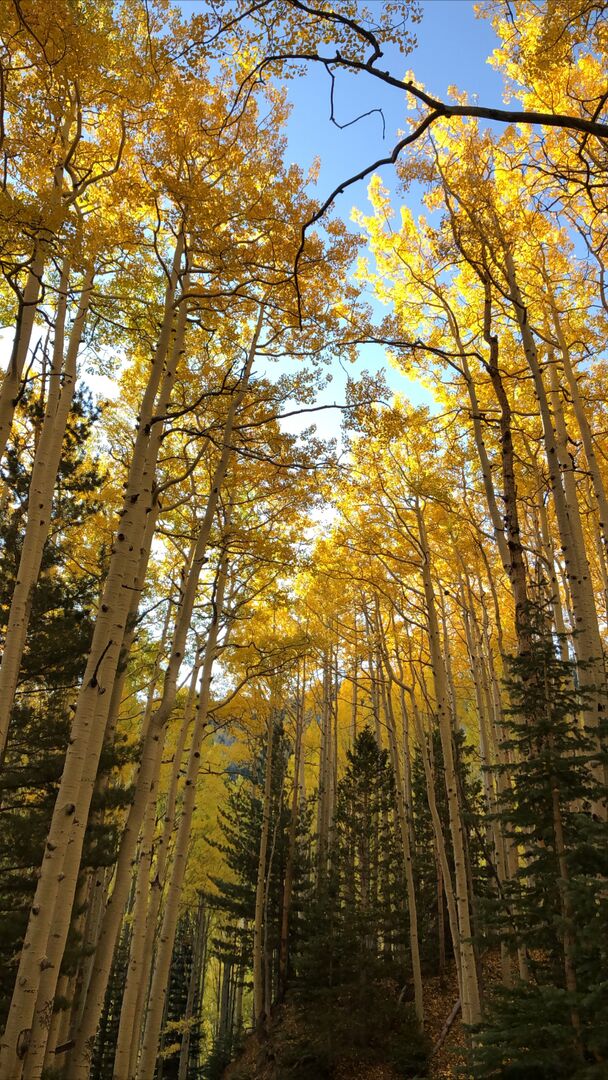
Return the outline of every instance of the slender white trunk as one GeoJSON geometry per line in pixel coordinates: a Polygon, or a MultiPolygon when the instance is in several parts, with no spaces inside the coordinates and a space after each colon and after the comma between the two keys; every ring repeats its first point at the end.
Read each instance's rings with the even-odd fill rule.
{"type": "MultiPolygon", "coordinates": [[[[156,784],[152,783],[144,823],[139,862],[136,868],[137,879],[131,931],[131,938],[127,973],[121,1009],[114,1067],[114,1080],[125,1080],[129,1077],[134,1043],[138,1046],[138,1002],[145,997],[150,967],[146,962],[146,947],[151,948],[152,943],[147,941],[148,914],[150,903],[150,876],[154,835],[156,825],[158,798],[154,797],[156,784]]],[[[198,675],[201,661],[197,654],[191,678],[189,691],[176,749],[168,800],[167,812],[173,817],[175,802],[175,788],[174,779],[179,771],[185,737],[193,715],[198,675]]]]}
{"type": "Polygon", "coordinates": [[[461,959],[461,996],[463,1020],[468,1024],[477,1024],[481,1018],[481,1005],[476,960],[472,937],[472,927],[469,896],[469,877],[453,747],[448,685],[444,659],[441,650],[439,628],[431,570],[429,548],[423,514],[417,498],[415,506],[422,560],[422,573],[425,598],[436,707],[443,754],[449,819],[455,870],[455,895],[458,918],[459,948],[461,959]]]}
{"type": "Polygon", "coordinates": [[[181,610],[160,707],[152,720],[144,748],[142,764],[137,784],[136,794],[122,839],[118,866],[121,871],[119,896],[117,891],[118,871],[113,895],[118,899],[112,908],[108,907],[102,933],[113,946],[106,946],[93,970],[88,1001],[84,1011],[73,1055],[73,1077],[86,1076],[110,970],[110,958],[117,935],[128,891],[129,869],[147,801],[146,788],[153,773],[155,745],[173,707],[178,675],[182,661],[196,595],[196,591],[219,499],[220,492],[233,452],[231,441],[237,412],[245,396],[263,322],[263,307],[261,307],[247,359],[238,388],[233,394],[226,417],[221,454],[213,476],[205,513],[199,532],[188,580],[183,593],[181,610]]]}
{"type": "Polygon", "coordinates": [[[192,1027],[191,1023],[196,999],[196,994],[200,980],[200,974],[204,951],[204,945],[206,933],[205,907],[202,899],[200,897],[194,934],[194,946],[192,954],[192,967],[189,982],[184,1020],[186,1021],[186,1027],[182,1035],[178,1071],[178,1080],[188,1080],[188,1067],[192,1027]]]}
{"type": "Polygon", "coordinates": [[[422,758],[425,780],[426,792],[438,861],[440,867],[448,912],[448,919],[459,986],[462,980],[462,965],[458,924],[458,915],[453,881],[448,858],[442,823],[437,804],[434,772],[427,744],[426,736],[413,689],[410,691],[415,732],[419,750],[422,758]]]}
{"type": "MultiPolygon", "coordinates": [[[[395,674],[387,652],[385,656],[385,661],[390,677],[404,692],[408,692],[411,700],[415,734],[424,769],[427,801],[429,807],[437,857],[442,877],[448,913],[448,918],[459,985],[462,979],[462,966],[456,902],[452,878],[441,820],[437,804],[432,761],[428,749],[426,736],[413,687],[408,687],[403,678],[403,663],[398,659],[399,675],[395,674]]],[[[414,666],[410,659],[412,677],[414,672],[414,666]]]]}
{"type": "MultiPolygon", "coordinates": [[[[397,800],[397,814],[400,828],[403,852],[408,904],[408,924],[416,1016],[421,1027],[424,1025],[424,1000],[418,930],[418,916],[410,836],[410,821],[411,807],[406,803],[405,788],[401,767],[395,718],[391,695],[392,684],[383,679],[382,683],[385,717],[388,735],[389,747],[395,780],[395,788],[397,800]]],[[[382,628],[378,617],[378,633],[383,636],[382,628]]],[[[381,646],[385,654],[386,648],[384,641],[381,646]]]]}
{"type": "Polygon", "coordinates": [[[143,402],[119,528],[115,540],[88,661],[74,711],[69,744],[24,943],[7,1023],[0,1050],[0,1080],[20,1080],[41,974],[45,968],[49,939],[57,907],[60,912],[72,906],[76,888],[79,858],[73,861],[76,872],[66,873],[63,865],[69,850],[81,849],[98,764],[104,740],[112,688],[121,651],[133,590],[142,588],[138,576],[141,549],[148,513],[152,505],[155,468],[160,440],[160,424],[152,426],[157,393],[165,367],[174,315],[174,301],[183,241],[178,244],[171,279],[167,289],[163,323],[143,402]],[[85,776],[92,777],[90,783],[82,783],[85,776]]]}
{"type": "Polygon", "coordinates": [[[448,309],[448,321],[456,344],[460,354],[460,363],[471,406],[470,416],[472,423],[474,440],[480,464],[486,502],[496,542],[503,567],[508,575],[511,571],[511,558],[505,532],[504,516],[500,512],[492,475],[492,468],[486,447],[482,424],[482,414],[480,408],[474,379],[469,366],[467,354],[460,334],[460,330],[452,312],[448,309]]]}
{"type": "MultiPolygon", "coordinates": [[[[604,686],[603,651],[592,584],[571,470],[573,465],[564,453],[564,438],[563,415],[560,402],[553,393],[554,416],[551,411],[533,334],[529,323],[527,309],[523,301],[512,256],[507,249],[505,256],[510,297],[516,315],[525,354],[532,375],[542,421],[544,443],[556,515],[572,604],[575,631],[573,643],[580,666],[579,676],[582,687],[604,686]]],[[[586,724],[592,730],[597,726],[598,716],[604,709],[598,693],[586,713],[586,724]]]]}
{"type": "Polygon", "coordinates": [[[165,673],[162,697],[158,707],[150,719],[143,743],[140,769],[138,774],[134,798],[122,833],[112,894],[108,901],[101,929],[87,997],[71,1061],[71,1068],[74,1079],[87,1076],[97,1028],[101,1014],[114,951],[129,890],[132,864],[139,834],[150,798],[157,785],[167,724],[174,707],[177,690],[177,682],[183,659],[201,572],[204,561],[213,519],[210,507],[216,510],[219,485],[217,491],[211,491],[177,613],[170,658],[165,673]]]}
{"type": "Polygon", "coordinates": [[[85,274],[78,310],[72,327],[65,362],[60,365],[54,364],[46,411],[41,433],[36,450],[29,489],[27,524],[9,612],[0,672],[0,759],[4,753],[20,668],[28,631],[33,595],[40,571],[44,548],[49,532],[54,491],[66,428],[72,404],[76,380],[76,362],[82,340],[93,284],[93,270],[90,266],[85,274]]]}
{"type": "Polygon", "coordinates": [[[223,552],[218,572],[212,619],[209,629],[202,668],[200,694],[194,725],[185,784],[182,811],[175,847],[171,877],[169,882],[151,984],[148,1010],[139,1065],[137,1074],[138,1080],[148,1080],[153,1076],[167,991],[167,987],[179,910],[179,902],[185,873],[192,820],[195,807],[197,781],[201,762],[201,748],[209,707],[212,670],[216,655],[220,619],[222,618],[227,567],[227,556],[223,552]]]}
{"type": "Polygon", "coordinates": [[[608,555],[608,497],[595,446],[595,439],[585,409],[580,391],[578,379],[575,373],[566,336],[548,275],[544,274],[545,289],[543,295],[548,298],[554,327],[560,351],[563,368],[569,388],[575,415],[581,438],[599,514],[599,525],[604,551],[604,555],[608,555]]]}
{"type": "Polygon", "coordinates": [[[260,839],[255,900],[255,910],[253,944],[253,984],[254,1006],[254,1026],[256,1030],[261,1030],[265,1024],[268,1005],[265,993],[264,966],[264,950],[263,946],[265,897],[268,885],[267,878],[267,858],[270,824],[272,776],[274,715],[270,708],[267,724],[265,779],[263,797],[262,825],[260,839]]]}
{"type": "Polygon", "coordinates": [[[42,276],[45,262],[45,253],[43,245],[37,244],[33,254],[26,284],[19,304],[15,334],[12,351],[8,367],[0,388],[0,459],[3,457],[10,434],[24,367],[31,341],[40,293],[42,276]]]}
{"type": "MultiPolygon", "coordinates": [[[[145,914],[147,903],[152,852],[156,822],[158,791],[164,744],[164,736],[157,741],[153,776],[149,784],[139,854],[133,870],[135,881],[135,893],[126,978],[121,1008],[113,1076],[122,1078],[127,1076],[131,1044],[135,1034],[132,1024],[136,1002],[145,935],[145,914]]],[[[142,731],[147,731],[152,713],[157,685],[158,669],[156,664],[149,687],[142,731]]]]}

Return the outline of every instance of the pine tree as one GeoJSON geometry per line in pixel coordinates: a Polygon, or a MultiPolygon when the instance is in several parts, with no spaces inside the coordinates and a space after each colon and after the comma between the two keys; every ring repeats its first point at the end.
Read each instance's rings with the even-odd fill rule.
{"type": "Polygon", "coordinates": [[[597,732],[585,730],[580,723],[588,692],[577,685],[574,662],[560,657],[559,643],[545,628],[538,614],[532,612],[529,651],[511,659],[507,686],[511,704],[507,714],[504,750],[510,757],[511,786],[505,785],[499,815],[505,832],[519,842],[523,855],[519,872],[497,904],[489,927],[503,939],[528,947],[532,982],[497,991],[473,1059],[478,1078],[502,1077],[520,1080],[584,1080],[605,1075],[608,1048],[608,984],[606,980],[608,929],[608,826],[594,810],[606,797],[606,791],[593,776],[605,756],[598,751],[597,732]]]}
{"type": "Polygon", "coordinates": [[[122,999],[128,961],[129,947],[129,932],[126,927],[121,934],[113,961],[112,970],[105,997],[100,1026],[97,1034],[91,1066],[91,1080],[111,1080],[114,1069],[114,1062],[122,999]]]}
{"type": "Polygon", "coordinates": [[[413,1075],[424,1060],[424,1047],[411,1006],[402,1002],[401,989],[408,978],[406,893],[402,851],[396,819],[394,778],[387,750],[381,750],[369,726],[358,734],[353,749],[347,752],[347,768],[338,788],[327,873],[316,884],[305,907],[303,941],[298,962],[298,996],[307,1023],[301,1046],[309,1071],[300,1075],[329,1076],[334,1065],[346,1056],[373,1061],[392,1062],[404,1076],[413,1075]]]}
{"type": "MultiPolygon", "coordinates": [[[[235,979],[241,982],[247,991],[251,989],[253,938],[258,860],[262,822],[262,805],[266,752],[264,747],[253,760],[233,766],[227,784],[228,793],[225,805],[218,810],[222,838],[216,845],[223,855],[231,877],[212,878],[216,891],[206,898],[219,914],[219,925],[212,942],[213,953],[222,965],[229,965],[235,979]]],[[[266,867],[267,900],[265,904],[264,949],[272,993],[278,990],[278,967],[283,891],[290,825],[289,806],[283,796],[287,763],[292,749],[278,723],[275,727],[272,768],[270,826],[271,841],[268,848],[266,867]]],[[[299,912],[302,883],[306,867],[306,854],[302,837],[310,822],[310,815],[305,812],[301,815],[294,873],[294,918],[290,925],[290,952],[296,951],[299,931],[299,912]]],[[[226,1064],[234,1053],[239,1034],[229,1022],[228,1027],[217,1031],[214,1046],[206,1067],[209,1076],[215,1076],[221,1062],[226,1064]]]]}
{"type": "Polygon", "coordinates": [[[193,961],[192,919],[189,912],[184,912],[179,921],[174,946],[168,987],[166,1013],[160,1053],[163,1080],[177,1080],[182,1034],[193,961]]]}

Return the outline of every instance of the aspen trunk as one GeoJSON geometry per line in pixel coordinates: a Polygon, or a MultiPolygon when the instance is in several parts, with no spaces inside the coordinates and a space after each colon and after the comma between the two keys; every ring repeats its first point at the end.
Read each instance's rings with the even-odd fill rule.
{"type": "MultiPolygon", "coordinates": [[[[76,379],[76,362],[81,343],[93,285],[93,270],[90,266],[85,275],[78,309],[71,331],[65,362],[58,358],[53,366],[53,378],[41,433],[35,454],[28,496],[28,517],[18,569],[9,612],[0,672],[0,760],[4,753],[20,668],[28,630],[34,589],[38,580],[43,553],[49,531],[52,505],[56,479],[60,463],[63,441],[73,399],[76,379]]],[[[61,326],[62,316],[60,312],[58,325],[59,339],[56,343],[60,349],[62,342],[61,326]]]]}
{"type": "MultiPolygon", "coordinates": [[[[487,838],[490,842],[494,852],[494,864],[498,878],[497,885],[501,894],[508,877],[508,871],[505,841],[496,817],[498,806],[495,787],[489,769],[497,763],[497,750],[493,735],[488,686],[485,683],[480,639],[475,627],[473,609],[473,599],[469,583],[467,581],[467,598],[462,581],[460,587],[463,619],[472,680],[474,687],[478,721],[480,754],[482,769],[482,779],[487,810],[490,820],[486,828],[487,838]]],[[[503,983],[510,986],[512,980],[511,959],[507,947],[501,941],[501,959],[503,983]]]]}
{"type": "Polygon", "coordinates": [[[201,965],[203,957],[206,930],[205,907],[201,896],[199,900],[194,936],[194,944],[192,960],[192,967],[189,982],[185,1013],[186,1026],[181,1041],[178,1071],[178,1080],[187,1080],[191,1038],[191,1023],[194,1011],[200,979],[201,965]]]}
{"type": "Polygon", "coordinates": [[[544,296],[548,298],[551,311],[553,324],[559,346],[562,364],[570,393],[577,424],[580,434],[598,508],[600,532],[604,554],[608,556],[608,498],[603,477],[595,447],[595,440],[586,414],[571,357],[570,350],[549,278],[547,274],[543,274],[544,284],[544,296]]]}
{"type": "Polygon", "coordinates": [[[415,506],[422,560],[422,573],[426,604],[429,639],[437,713],[444,761],[446,788],[455,873],[455,896],[458,919],[459,949],[461,960],[461,995],[463,1019],[466,1024],[477,1024],[481,1018],[481,1006],[476,959],[472,939],[472,927],[469,896],[469,880],[462,817],[458,794],[457,779],[454,757],[446,669],[440,646],[439,628],[430,565],[430,556],[423,515],[417,498],[415,506]]]}
{"type": "MultiPolygon", "coordinates": [[[[106,692],[113,685],[125,630],[125,620],[131,604],[131,589],[141,587],[137,578],[142,537],[153,494],[155,455],[150,453],[152,441],[157,455],[160,436],[159,425],[151,426],[158,389],[164,369],[173,319],[174,298],[182,249],[179,243],[165,301],[165,314],[149,381],[145,391],[119,531],[116,537],[87,665],[75,707],[68,749],[26,934],[9,1014],[0,1052],[0,1080],[19,1080],[27,1047],[27,1033],[31,1027],[41,972],[44,967],[56,906],[62,911],[72,906],[76,885],[74,873],[67,875],[63,866],[68,849],[81,848],[97,767],[103,744],[111,694],[106,692]],[[83,777],[88,773],[92,778],[89,791],[83,791],[83,777]]],[[[79,861],[73,860],[77,874],[79,861]]]]}
{"type": "MultiPolygon", "coordinates": [[[[131,939],[125,987],[122,1001],[113,1075],[116,1080],[127,1080],[131,1075],[131,1063],[134,1043],[137,1048],[140,1016],[138,1006],[145,998],[148,985],[151,957],[147,963],[147,948],[152,952],[152,941],[147,940],[148,912],[150,904],[150,882],[153,845],[157,814],[158,794],[157,788],[160,763],[165,740],[159,740],[157,764],[158,769],[150,785],[150,791],[144,822],[139,863],[136,869],[136,881],[135,900],[131,928],[131,939]]],[[[173,805],[169,813],[174,814],[175,793],[171,790],[176,773],[175,764],[178,772],[183,749],[183,740],[192,718],[196,693],[196,684],[200,667],[200,658],[197,654],[180,732],[168,798],[173,805]]]]}
{"type": "Polygon", "coordinates": [[[484,339],[489,347],[490,355],[484,366],[489,375],[500,412],[500,433],[505,529],[509,557],[508,570],[515,606],[515,628],[520,652],[526,652],[529,646],[527,572],[521,537],[512,427],[512,411],[504,385],[499,365],[498,338],[492,332],[492,302],[490,281],[484,278],[484,339]]]}
{"type": "MultiPolygon", "coordinates": [[[[65,1019],[67,1014],[69,1022],[69,1008],[65,1008],[59,1009],[55,1008],[50,1022],[48,1038],[44,1063],[44,1069],[47,1070],[55,1067],[56,1063],[55,1055],[57,1047],[63,1043],[62,1033],[65,1029],[65,1019]]],[[[71,979],[63,973],[58,981],[57,998],[69,998],[71,979]]]]}
{"type": "Polygon", "coordinates": [[[443,651],[447,680],[448,696],[452,725],[455,732],[457,725],[457,714],[456,695],[453,674],[448,626],[444,599],[440,588],[439,599],[439,604],[441,615],[443,646],[443,651]]]}
{"type": "Polygon", "coordinates": [[[284,883],[279,955],[278,991],[279,999],[284,997],[287,985],[289,958],[289,933],[297,836],[297,831],[300,801],[299,780],[302,744],[304,703],[306,686],[304,668],[302,679],[302,687],[297,686],[297,694],[295,724],[296,724],[293,773],[293,787],[288,845],[288,852],[284,883]]]}
{"type": "Polygon", "coordinates": [[[351,716],[351,745],[354,745],[357,735],[358,709],[358,693],[359,689],[358,674],[358,657],[356,651],[356,631],[355,634],[355,652],[353,658],[353,671],[351,679],[352,691],[351,716]]]}
{"type": "Polygon", "coordinates": [[[113,891],[107,906],[101,930],[86,1003],[73,1053],[73,1076],[86,1076],[110,972],[112,957],[128,895],[132,861],[151,791],[157,785],[167,724],[175,704],[178,677],[184,657],[200,575],[204,561],[219,491],[219,483],[210,493],[204,518],[200,529],[177,614],[169,663],[166,670],[161,701],[150,721],[142,749],[142,759],[134,797],[122,835],[117,864],[113,891]]]}
{"type": "Polygon", "coordinates": [[[422,722],[416,702],[414,691],[410,689],[413,716],[417,742],[422,758],[425,777],[426,793],[433,830],[436,851],[443,882],[448,913],[448,920],[459,984],[461,984],[461,972],[462,966],[459,942],[458,917],[454,890],[440,815],[438,810],[435,791],[435,780],[422,722]]]}
{"type": "MultiPolygon", "coordinates": [[[[542,421],[544,442],[553,498],[573,610],[574,626],[573,646],[580,666],[579,675],[581,686],[589,689],[591,704],[585,711],[585,723],[590,731],[596,730],[604,710],[601,692],[605,684],[603,650],[592,583],[572,473],[572,464],[564,452],[565,427],[560,399],[553,393],[554,414],[552,414],[534,339],[517,279],[515,265],[511,254],[507,248],[505,255],[509,296],[515,312],[525,355],[532,375],[542,421]]],[[[597,807],[603,817],[606,813],[606,807],[597,807]]],[[[604,779],[602,768],[600,778],[604,779]]]]}
{"type": "Polygon", "coordinates": [[[178,916],[179,902],[185,872],[192,819],[195,807],[196,787],[200,765],[201,749],[209,706],[212,671],[217,652],[219,625],[223,612],[224,593],[227,570],[227,557],[223,552],[218,570],[212,617],[209,629],[202,668],[200,694],[193,732],[184,791],[184,799],[173,859],[173,866],[168,888],[151,983],[149,1003],[137,1076],[139,1080],[148,1080],[154,1073],[161,1027],[167,992],[167,986],[178,916]]]}
{"type": "Polygon", "coordinates": [[[328,659],[324,653],[323,660],[322,684],[321,725],[321,737],[317,818],[318,867],[317,865],[319,881],[323,878],[327,868],[329,852],[329,838],[330,826],[333,809],[331,804],[332,794],[332,721],[330,696],[331,692],[331,684],[328,659]]]}
{"type": "Polygon", "coordinates": [[[253,945],[253,985],[254,1007],[254,1026],[256,1030],[262,1030],[266,1020],[268,1003],[265,998],[264,959],[264,912],[267,883],[267,862],[271,807],[274,716],[271,708],[268,715],[267,727],[266,760],[263,802],[263,811],[259,853],[255,900],[254,934],[253,945]]]}
{"type": "MultiPolygon", "coordinates": [[[[134,866],[135,889],[127,971],[121,1007],[113,1075],[116,1080],[128,1080],[129,1061],[132,1042],[136,1035],[133,1022],[141,976],[141,968],[145,939],[145,914],[147,905],[152,852],[156,822],[157,801],[165,728],[156,745],[156,756],[154,773],[149,785],[138,860],[134,866]]],[[[156,688],[156,678],[153,674],[148,693],[146,713],[151,714],[156,688]]]]}
{"type": "MultiPolygon", "coordinates": [[[[42,1073],[55,999],[57,982],[65,945],[72,918],[72,905],[60,908],[56,911],[48,941],[45,957],[40,966],[40,973],[32,1018],[32,1024],[28,1037],[28,1047],[19,1076],[23,1076],[23,1080],[38,1080],[42,1073]]],[[[69,846],[63,865],[65,874],[74,876],[78,880],[80,853],[75,846],[69,846]]]]}
{"type": "MultiPolygon", "coordinates": [[[[421,1027],[424,1027],[424,998],[419,945],[417,905],[410,838],[410,819],[411,807],[406,803],[405,790],[399,753],[395,717],[391,697],[391,686],[383,678],[382,685],[385,716],[387,727],[389,747],[395,780],[395,788],[397,803],[397,811],[402,843],[408,904],[408,924],[416,1016],[421,1027]]],[[[383,633],[380,626],[377,633],[383,633]]]]}
{"type": "Polygon", "coordinates": [[[201,652],[197,650],[185,712],[175,749],[162,831],[156,845],[156,863],[153,878],[149,883],[145,921],[145,933],[143,951],[140,964],[135,1007],[132,1026],[134,1036],[131,1041],[128,1076],[136,1075],[140,1038],[142,1034],[143,1019],[151,973],[154,953],[154,942],[164,883],[170,842],[175,826],[176,807],[179,778],[186,739],[195,712],[196,686],[203,658],[201,652]]]}
{"type": "Polygon", "coordinates": [[[568,657],[567,633],[564,616],[556,566],[556,556],[546,511],[541,492],[540,491],[538,505],[541,543],[544,556],[548,571],[549,579],[550,602],[553,612],[553,621],[555,629],[560,639],[559,647],[562,660],[566,661],[568,657]]]}
{"type": "MultiPolygon", "coordinates": [[[[99,873],[90,876],[87,919],[85,937],[86,942],[85,955],[78,969],[75,1001],[71,1012],[70,1029],[72,1035],[79,1030],[87,996],[104,913],[114,869],[110,867],[99,873]]],[[[123,697],[127,672],[127,661],[135,636],[135,622],[138,605],[138,594],[133,590],[130,610],[126,622],[126,627],[118,673],[113,685],[104,745],[112,747],[123,697]]],[[[148,517],[140,564],[140,580],[144,577],[147,558],[154,534],[158,507],[158,501],[148,517]]],[[[154,669],[158,673],[160,669],[160,658],[165,648],[172,611],[172,601],[168,603],[154,669]]],[[[103,798],[109,784],[109,775],[107,771],[98,772],[93,793],[99,798],[103,798]]],[[[96,821],[104,820],[101,813],[96,821]]]]}
{"type": "Polygon", "coordinates": [[[459,333],[457,333],[457,343],[461,351],[461,360],[463,367],[463,373],[471,406],[470,414],[473,428],[474,439],[479,459],[486,501],[496,543],[504,570],[510,577],[511,571],[511,557],[507,540],[505,536],[505,524],[499,509],[492,476],[492,470],[485,443],[481,420],[481,413],[477,396],[474,380],[469,367],[459,333]]]}
{"type": "Polygon", "coordinates": [[[41,288],[41,280],[45,263],[45,246],[38,242],[34,250],[25,288],[19,302],[14,340],[7,370],[0,388],[0,460],[4,456],[11,429],[25,363],[30,346],[41,288]]]}

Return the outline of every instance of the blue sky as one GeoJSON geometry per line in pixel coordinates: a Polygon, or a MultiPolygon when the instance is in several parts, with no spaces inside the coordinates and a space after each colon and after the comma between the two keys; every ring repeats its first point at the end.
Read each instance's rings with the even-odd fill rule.
{"type": "MultiPolygon", "coordinates": [[[[307,75],[286,83],[292,110],[288,125],[288,161],[297,163],[307,170],[317,156],[322,160],[314,195],[323,201],[339,183],[390,152],[400,129],[405,127],[406,107],[405,95],[369,77],[340,74],[336,79],[335,110],[337,121],[344,123],[371,109],[383,109],[386,133],[384,140],[382,120],[376,113],[365,117],[349,128],[340,130],[330,122],[329,77],[318,65],[312,65],[307,75]]],[[[412,53],[403,57],[397,47],[387,48],[381,65],[399,77],[412,70],[418,84],[423,84],[430,93],[446,98],[449,86],[456,86],[486,105],[502,105],[502,78],[486,61],[498,43],[490,22],[476,17],[473,3],[468,0],[424,0],[422,21],[416,29],[418,45],[412,53]]],[[[403,393],[415,403],[431,403],[432,399],[425,389],[390,366],[381,347],[369,345],[361,349],[359,363],[348,371],[385,369],[390,389],[403,393]]],[[[347,189],[335,202],[335,212],[348,221],[354,206],[365,211],[367,204],[367,180],[347,189]]],[[[346,377],[342,368],[335,364],[331,384],[319,399],[323,403],[343,401],[346,377]]],[[[332,410],[315,416],[319,434],[325,437],[339,434],[340,414],[332,410]]],[[[383,181],[390,190],[395,191],[396,179],[393,168],[389,166],[380,171],[383,181]]],[[[405,196],[415,212],[419,211],[414,189],[405,196]]],[[[289,427],[296,432],[305,423],[294,418],[289,427]]],[[[191,1],[181,4],[185,12],[194,5],[191,1]]],[[[380,318],[383,312],[379,305],[374,304],[380,318]]]]}
{"type": "MultiPolygon", "coordinates": [[[[313,195],[322,202],[340,182],[390,152],[400,129],[405,127],[406,96],[372,78],[341,73],[335,81],[335,116],[343,124],[370,110],[382,109],[385,125],[385,139],[381,118],[374,113],[342,131],[330,122],[330,78],[320,66],[312,64],[306,75],[289,80],[286,84],[292,108],[287,131],[288,141],[287,160],[307,170],[318,156],[322,163],[313,195]]],[[[489,21],[477,18],[472,0],[422,0],[423,18],[415,29],[418,44],[410,54],[403,56],[397,46],[387,47],[381,65],[400,78],[411,70],[417,83],[442,99],[454,85],[486,105],[502,105],[502,78],[486,61],[498,43],[489,21]]],[[[351,377],[364,370],[385,370],[390,388],[405,395],[415,404],[432,404],[432,397],[417,381],[408,379],[390,365],[381,346],[362,346],[359,361],[348,370],[351,377]]],[[[286,420],[285,427],[297,433],[313,419],[322,438],[339,437],[341,412],[330,410],[311,416],[286,420]]],[[[367,180],[352,187],[334,203],[334,212],[349,222],[353,207],[367,209],[367,180]]],[[[331,385],[319,395],[319,404],[344,402],[346,375],[342,365],[333,365],[331,385]]],[[[205,6],[202,0],[178,0],[185,17],[205,6]]],[[[396,181],[393,167],[385,167],[380,174],[389,190],[395,191],[396,181]]],[[[415,212],[421,212],[414,188],[405,197],[415,212]]],[[[380,318],[384,310],[376,302],[372,305],[380,318]]],[[[384,0],[367,0],[368,5],[380,4],[384,0]]]]}
{"type": "MultiPolygon", "coordinates": [[[[399,129],[405,126],[406,106],[405,95],[370,77],[341,74],[336,79],[335,104],[337,118],[342,124],[371,109],[381,108],[386,122],[386,139],[382,139],[382,122],[377,114],[366,117],[344,131],[329,122],[329,77],[319,66],[312,65],[307,76],[290,81],[287,85],[293,108],[288,127],[289,159],[307,168],[317,154],[322,159],[317,194],[323,199],[339,182],[390,151],[399,129]]],[[[466,0],[427,0],[423,4],[423,19],[416,29],[418,47],[404,58],[396,47],[387,48],[380,64],[399,78],[411,69],[419,85],[423,83],[430,93],[445,98],[450,85],[477,95],[483,105],[501,105],[502,79],[485,61],[498,42],[489,22],[475,17],[474,4],[466,0]]],[[[364,205],[366,184],[361,183],[336,201],[336,211],[347,218],[353,204],[364,205]]],[[[381,174],[390,187],[394,177],[390,166],[381,174]]],[[[192,4],[184,3],[185,12],[192,4]]]]}

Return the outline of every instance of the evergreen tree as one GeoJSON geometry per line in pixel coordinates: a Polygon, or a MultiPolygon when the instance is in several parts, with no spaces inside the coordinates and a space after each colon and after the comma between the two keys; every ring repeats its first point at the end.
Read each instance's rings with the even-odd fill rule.
{"type": "MultiPolygon", "coordinates": [[[[177,1080],[184,1018],[186,1014],[187,999],[193,963],[193,920],[189,912],[184,912],[179,921],[173,951],[167,997],[166,1013],[160,1053],[162,1064],[157,1073],[162,1075],[163,1080],[177,1080]]],[[[195,1049],[191,1041],[191,1050],[195,1049]]]]}
{"type": "MultiPolygon", "coordinates": [[[[256,885],[262,824],[263,792],[266,752],[264,747],[252,760],[233,767],[227,783],[228,794],[225,805],[218,810],[222,839],[217,843],[232,877],[213,878],[216,891],[206,899],[219,913],[219,924],[212,943],[214,955],[224,967],[228,964],[234,988],[240,983],[246,992],[250,990],[252,974],[251,965],[256,885]]],[[[274,735],[270,821],[270,837],[266,863],[265,948],[273,992],[278,988],[278,963],[285,870],[289,838],[289,806],[283,795],[287,766],[292,748],[285,736],[281,725],[277,724],[274,735]]],[[[295,951],[299,928],[299,909],[303,877],[306,871],[307,859],[302,837],[308,830],[311,816],[304,808],[300,822],[295,864],[293,910],[295,915],[290,924],[291,951],[295,951]]],[[[228,1025],[218,1025],[211,1055],[205,1066],[205,1076],[214,1077],[232,1057],[239,1037],[230,1014],[228,1025]]]]}
{"type": "Polygon", "coordinates": [[[339,782],[328,871],[312,890],[304,914],[304,938],[298,964],[297,991],[305,1019],[305,1030],[300,1043],[303,1065],[297,1076],[330,1076],[336,1063],[346,1057],[394,1063],[403,1076],[414,1075],[424,1061],[424,1048],[411,1007],[402,1002],[401,990],[408,977],[406,892],[401,848],[396,824],[394,778],[387,750],[380,750],[370,727],[359,732],[353,749],[346,754],[348,762],[344,778],[339,782]]]}
{"type": "Polygon", "coordinates": [[[599,748],[606,732],[585,730],[579,722],[587,697],[577,684],[574,664],[560,658],[555,638],[544,630],[538,618],[531,626],[529,651],[510,660],[508,734],[503,749],[510,759],[511,785],[506,785],[499,814],[506,833],[516,839],[523,855],[519,872],[495,910],[487,932],[527,947],[532,975],[531,983],[497,991],[474,1057],[476,1077],[516,1080],[589,1080],[605,1076],[608,1051],[608,892],[608,825],[594,810],[606,799],[606,788],[596,778],[607,758],[599,748]]]}
{"type": "Polygon", "coordinates": [[[130,934],[127,928],[123,928],[114,957],[110,979],[107,987],[99,1029],[97,1033],[91,1067],[91,1080],[111,1080],[114,1070],[114,1062],[123,993],[127,970],[129,953],[130,934]]]}

